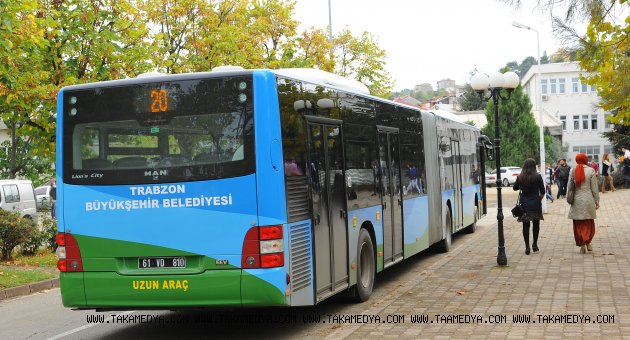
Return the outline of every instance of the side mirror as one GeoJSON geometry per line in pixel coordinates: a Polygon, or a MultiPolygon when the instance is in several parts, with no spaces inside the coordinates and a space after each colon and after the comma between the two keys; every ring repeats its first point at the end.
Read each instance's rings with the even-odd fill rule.
{"type": "Polygon", "coordinates": [[[494,160],[494,146],[487,135],[480,135],[478,138],[478,142],[483,149],[485,150],[486,158],[491,161],[494,160]]]}
{"type": "Polygon", "coordinates": [[[495,160],[494,159],[494,146],[491,144],[487,145],[485,145],[486,154],[486,158],[491,161],[495,160]]]}

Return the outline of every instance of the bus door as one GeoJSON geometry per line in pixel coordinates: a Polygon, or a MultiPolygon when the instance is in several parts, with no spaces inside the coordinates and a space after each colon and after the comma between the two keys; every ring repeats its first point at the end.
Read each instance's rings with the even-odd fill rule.
{"type": "Polygon", "coordinates": [[[384,243],[383,244],[384,267],[391,265],[403,259],[403,232],[402,209],[402,193],[401,186],[399,152],[399,139],[398,128],[378,127],[378,143],[380,168],[381,188],[381,195],[383,210],[383,214],[382,218],[384,243]]]}
{"type": "Polygon", "coordinates": [[[309,174],[312,199],[316,287],[317,302],[343,289],[347,288],[349,283],[348,268],[346,194],[341,127],[341,121],[332,119],[317,117],[307,117],[308,136],[309,140],[308,154],[309,174]]]}
{"type": "Polygon", "coordinates": [[[463,224],[463,212],[462,169],[461,154],[460,149],[460,145],[459,141],[451,139],[451,151],[453,183],[454,195],[455,195],[453,204],[454,203],[452,220],[455,229],[460,228],[463,224]]]}

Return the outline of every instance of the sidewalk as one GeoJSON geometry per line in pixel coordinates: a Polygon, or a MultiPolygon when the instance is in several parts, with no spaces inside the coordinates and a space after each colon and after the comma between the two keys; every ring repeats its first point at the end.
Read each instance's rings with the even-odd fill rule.
{"type": "Polygon", "coordinates": [[[564,199],[547,204],[548,212],[541,224],[539,242],[540,252],[525,256],[521,225],[509,213],[517,198],[508,187],[503,198],[505,243],[509,266],[501,267],[496,266],[497,244],[496,208],[488,211],[488,215],[480,221],[478,231],[455,244],[455,249],[421,273],[416,273],[411,280],[402,283],[384,299],[369,304],[363,313],[382,316],[390,314],[405,315],[405,322],[397,324],[380,323],[343,325],[330,333],[329,338],[474,338],[569,338],[576,337],[593,338],[630,336],[630,284],[630,232],[630,190],[619,190],[601,195],[592,253],[581,254],[574,241],[571,220],[567,219],[569,206],[564,199]],[[437,315],[445,317],[451,315],[469,315],[467,319],[459,317],[456,322],[439,322],[437,315]],[[428,322],[423,324],[411,323],[410,315],[428,316],[428,322]],[[531,316],[530,324],[514,322],[513,316],[531,316]],[[478,320],[482,323],[464,323],[478,320]],[[491,323],[498,320],[504,323],[491,323]]]}

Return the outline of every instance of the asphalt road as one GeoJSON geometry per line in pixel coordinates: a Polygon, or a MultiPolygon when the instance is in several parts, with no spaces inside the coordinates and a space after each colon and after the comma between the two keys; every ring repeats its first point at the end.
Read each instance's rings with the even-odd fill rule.
{"type": "MultiPolygon", "coordinates": [[[[0,338],[5,339],[137,339],[206,338],[210,335],[220,338],[271,338],[324,337],[339,326],[328,323],[328,315],[337,316],[352,314],[374,314],[367,311],[383,301],[390,300],[401,282],[411,279],[448,254],[437,254],[427,251],[378,275],[375,290],[370,300],[361,304],[357,304],[342,296],[332,298],[317,306],[291,309],[261,309],[194,311],[181,312],[159,311],[100,312],[68,309],[62,306],[59,288],[0,302],[0,338]],[[306,320],[315,321],[319,316],[319,322],[312,323],[306,320]]],[[[453,247],[457,247],[466,242],[466,235],[454,237],[453,247]]]]}
{"type": "MultiPolygon", "coordinates": [[[[331,323],[329,318],[351,315],[373,315],[380,305],[385,306],[393,299],[400,298],[402,284],[421,275],[430,275],[434,264],[448,260],[449,254],[437,254],[430,251],[425,251],[379,274],[378,273],[374,293],[368,302],[357,304],[342,296],[332,298],[317,306],[287,309],[265,309],[188,311],[184,312],[164,311],[99,312],[66,309],[62,306],[59,288],[0,302],[0,339],[111,339],[144,338],[151,339],[227,337],[234,338],[320,338],[338,330],[342,325],[331,323]]],[[[496,188],[487,191],[489,202],[488,215],[478,222],[478,230],[491,227],[496,217],[496,188]]],[[[462,234],[453,236],[453,250],[466,244],[471,235],[462,234]]],[[[512,206],[516,196],[509,187],[504,192],[504,209],[512,206]]]]}

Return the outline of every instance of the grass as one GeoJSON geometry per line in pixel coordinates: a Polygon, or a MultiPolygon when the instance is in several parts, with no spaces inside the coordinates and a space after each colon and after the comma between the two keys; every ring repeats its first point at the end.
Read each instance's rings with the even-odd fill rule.
{"type": "Polygon", "coordinates": [[[26,256],[22,255],[16,256],[15,260],[11,262],[15,262],[19,265],[22,265],[38,267],[47,267],[56,268],[57,260],[57,256],[53,253],[47,250],[44,250],[33,256],[26,256]]]}
{"type": "Polygon", "coordinates": [[[28,256],[20,255],[16,256],[14,260],[8,261],[0,261],[0,290],[4,289],[37,282],[47,279],[53,278],[59,276],[56,267],[57,259],[56,255],[47,250],[44,250],[33,256],[28,256]]]}
{"type": "Polygon", "coordinates": [[[4,289],[28,284],[38,282],[43,280],[53,278],[57,275],[46,271],[35,270],[33,269],[12,269],[9,267],[0,265],[0,289],[4,289]]]}

